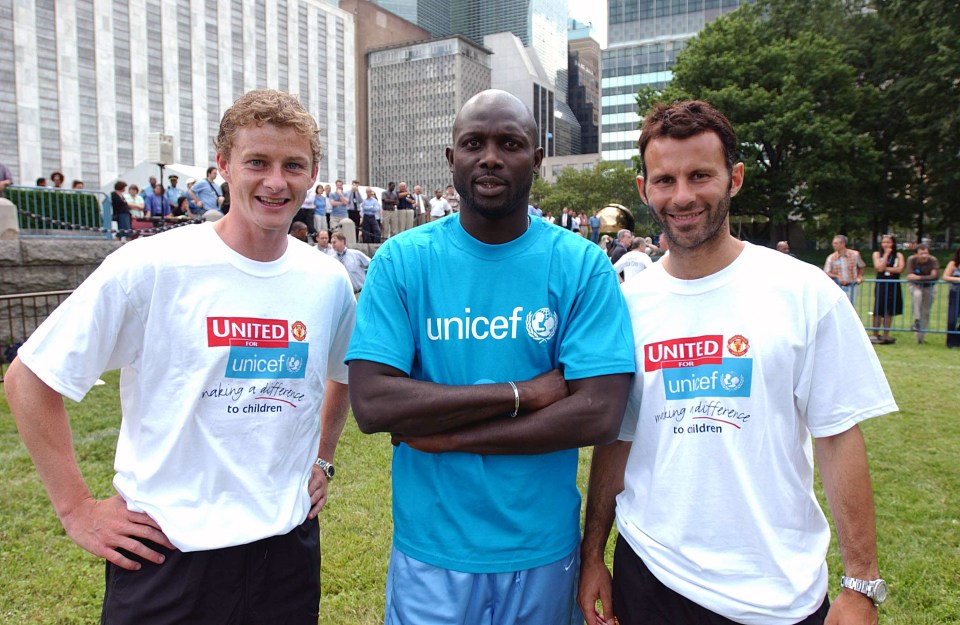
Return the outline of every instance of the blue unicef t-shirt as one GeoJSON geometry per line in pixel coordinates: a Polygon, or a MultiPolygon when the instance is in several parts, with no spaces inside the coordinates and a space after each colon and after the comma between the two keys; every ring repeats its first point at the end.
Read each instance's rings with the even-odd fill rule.
{"type": "MultiPolygon", "coordinates": [[[[533,218],[524,236],[503,245],[487,245],[473,238],[462,228],[457,214],[391,237],[373,258],[357,312],[356,326],[346,360],[369,360],[392,366],[416,379],[451,385],[467,385],[526,380],[562,365],[567,380],[634,372],[633,341],[629,317],[611,265],[599,247],[567,230],[533,218]]],[[[578,449],[533,455],[482,455],[466,453],[426,454],[402,444],[393,450],[394,547],[406,555],[438,567],[473,573],[505,572],[528,569],[554,562],[572,552],[579,540],[580,495],[576,485],[578,449]]]]}

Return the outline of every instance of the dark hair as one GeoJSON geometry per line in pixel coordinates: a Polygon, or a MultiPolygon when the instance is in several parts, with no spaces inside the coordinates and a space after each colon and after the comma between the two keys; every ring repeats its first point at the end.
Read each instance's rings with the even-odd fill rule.
{"type": "Polygon", "coordinates": [[[699,100],[684,100],[669,104],[663,103],[654,104],[644,119],[638,144],[642,165],[642,173],[646,178],[647,170],[644,156],[650,141],[660,138],[686,139],[707,132],[715,132],[723,145],[724,157],[728,172],[732,172],[735,163],[737,142],[735,132],[728,119],[708,102],[699,100]]]}
{"type": "Polygon", "coordinates": [[[960,268],[960,247],[958,247],[954,253],[952,257],[952,260],[957,267],[960,268]]]}
{"type": "Polygon", "coordinates": [[[916,250],[920,251],[918,250],[924,249],[928,251],[929,252],[930,250],[929,245],[925,243],[920,243],[916,245],[916,250]]]}
{"type": "MultiPolygon", "coordinates": [[[[882,235],[881,236],[881,243],[884,238],[888,238],[891,239],[892,243],[892,248],[895,253],[897,249],[897,243],[896,238],[894,234],[884,234],[882,235]]],[[[881,247],[882,249],[882,244],[881,247]]]]}
{"type": "Polygon", "coordinates": [[[115,183],[114,188],[115,191],[122,191],[127,187],[127,183],[121,180],[117,180],[115,183]]]}
{"type": "Polygon", "coordinates": [[[209,167],[208,167],[206,171],[206,175],[209,176],[211,172],[217,171],[217,167],[213,166],[209,167]]]}

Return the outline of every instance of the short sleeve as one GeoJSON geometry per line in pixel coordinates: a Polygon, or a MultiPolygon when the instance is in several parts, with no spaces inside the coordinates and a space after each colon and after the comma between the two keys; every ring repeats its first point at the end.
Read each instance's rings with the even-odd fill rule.
{"type": "Polygon", "coordinates": [[[339,322],[335,328],[328,355],[327,366],[327,378],[343,384],[348,383],[348,369],[345,362],[346,353],[349,346],[356,319],[356,302],[349,279],[345,279],[341,281],[342,303],[339,318],[339,322]]]}
{"type": "Polygon", "coordinates": [[[371,263],[357,307],[356,325],[345,361],[366,360],[384,364],[410,374],[415,351],[414,336],[405,302],[406,291],[399,282],[393,260],[388,251],[381,248],[371,263]]]}

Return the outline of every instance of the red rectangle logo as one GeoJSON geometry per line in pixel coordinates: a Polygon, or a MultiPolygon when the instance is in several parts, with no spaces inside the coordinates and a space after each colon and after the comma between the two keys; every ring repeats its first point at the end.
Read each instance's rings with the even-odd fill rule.
{"type": "Polygon", "coordinates": [[[207,324],[208,346],[233,346],[286,348],[288,344],[288,325],[285,320],[239,317],[207,317],[207,324]]]}
{"type": "Polygon", "coordinates": [[[705,335],[703,336],[668,340],[649,344],[644,346],[644,370],[648,372],[668,368],[683,368],[709,364],[722,364],[722,355],[723,335],[705,335]]]}

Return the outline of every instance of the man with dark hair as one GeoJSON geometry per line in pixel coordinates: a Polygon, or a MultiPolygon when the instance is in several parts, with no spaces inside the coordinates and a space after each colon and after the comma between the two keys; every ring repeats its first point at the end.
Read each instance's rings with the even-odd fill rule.
{"type": "Polygon", "coordinates": [[[169,185],[164,192],[164,198],[171,210],[175,209],[179,203],[180,196],[183,195],[178,187],[178,175],[175,174],[168,176],[169,185]]]}
{"type": "Polygon", "coordinates": [[[912,328],[916,335],[917,344],[923,344],[925,333],[929,326],[929,320],[934,294],[934,288],[939,276],[939,262],[937,258],[929,253],[929,246],[924,243],[919,243],[916,248],[916,253],[908,258],[906,262],[905,273],[912,300],[913,324],[912,328]]]}
{"type": "Polygon", "coordinates": [[[83,190],[84,188],[84,184],[82,180],[76,179],[72,181],[72,185],[71,188],[75,190],[83,190]]]}
{"type": "Polygon", "coordinates": [[[348,355],[351,379],[361,386],[350,397],[362,432],[391,432],[395,446],[392,467],[394,536],[387,582],[386,621],[387,625],[441,623],[512,625],[516,623],[570,624],[583,622],[575,601],[580,499],[575,483],[578,447],[612,440],[618,429],[633,367],[628,322],[612,268],[602,251],[580,237],[527,215],[529,191],[543,156],[533,115],[519,99],[503,91],[489,90],[471,97],[456,116],[447,161],[461,199],[460,212],[392,237],[377,250],[359,302],[357,328],[348,355]],[[578,271],[546,270],[576,266],[578,271]]]}
{"type": "Polygon", "coordinates": [[[343,359],[354,320],[355,302],[346,271],[335,261],[291,241],[287,227],[317,173],[320,150],[318,125],[294,96],[265,88],[245,94],[225,112],[215,144],[219,172],[233,186],[233,208],[223,219],[139,239],[113,253],[31,336],[4,377],[4,386],[17,427],[69,538],[106,561],[106,587],[100,623],[249,623],[283,625],[318,625],[320,593],[319,511],[325,504],[334,453],[349,408],[343,359]],[[104,370],[120,368],[121,421],[115,461],[114,497],[94,500],[76,462],[62,394],[79,402],[104,370]]]}
{"type": "Polygon", "coordinates": [[[618,442],[595,447],[591,467],[578,599],[588,624],[755,625],[874,625],[887,588],[879,577],[871,485],[860,421],[898,409],[856,312],[821,270],[778,252],[736,240],[729,230],[729,206],[744,182],[744,164],[729,161],[737,142],[727,119],[706,102],[689,101],[656,106],[644,119],[640,143],[643,173],[636,179],[641,197],[669,241],[669,254],[622,286],[633,324],[637,368],[618,442]],[[831,607],[827,595],[829,577],[825,560],[831,530],[813,492],[813,450],[837,529],[845,574],[834,582],[844,587],[831,607]],[[604,562],[604,551],[615,516],[618,530],[613,581],[604,562]]]}
{"type": "Polygon", "coordinates": [[[198,214],[202,215],[210,210],[218,210],[219,207],[223,200],[223,195],[219,185],[215,182],[218,170],[217,167],[209,167],[206,171],[206,177],[202,180],[193,185],[192,189],[188,190],[188,194],[192,197],[198,214]]]}
{"type": "Polygon", "coordinates": [[[35,186],[40,187],[47,187],[47,182],[46,178],[42,177],[36,178],[36,182],[35,186]]]}
{"type": "Polygon", "coordinates": [[[117,222],[117,233],[116,238],[119,239],[130,236],[131,230],[131,218],[129,206],[123,196],[128,184],[121,180],[117,180],[114,186],[114,190],[110,195],[113,219],[117,222]]]}
{"type": "Polygon", "coordinates": [[[387,190],[383,191],[381,195],[381,205],[383,213],[382,222],[382,239],[385,240],[399,232],[399,215],[397,212],[399,201],[399,196],[395,189],[395,183],[390,181],[387,190]]]}

